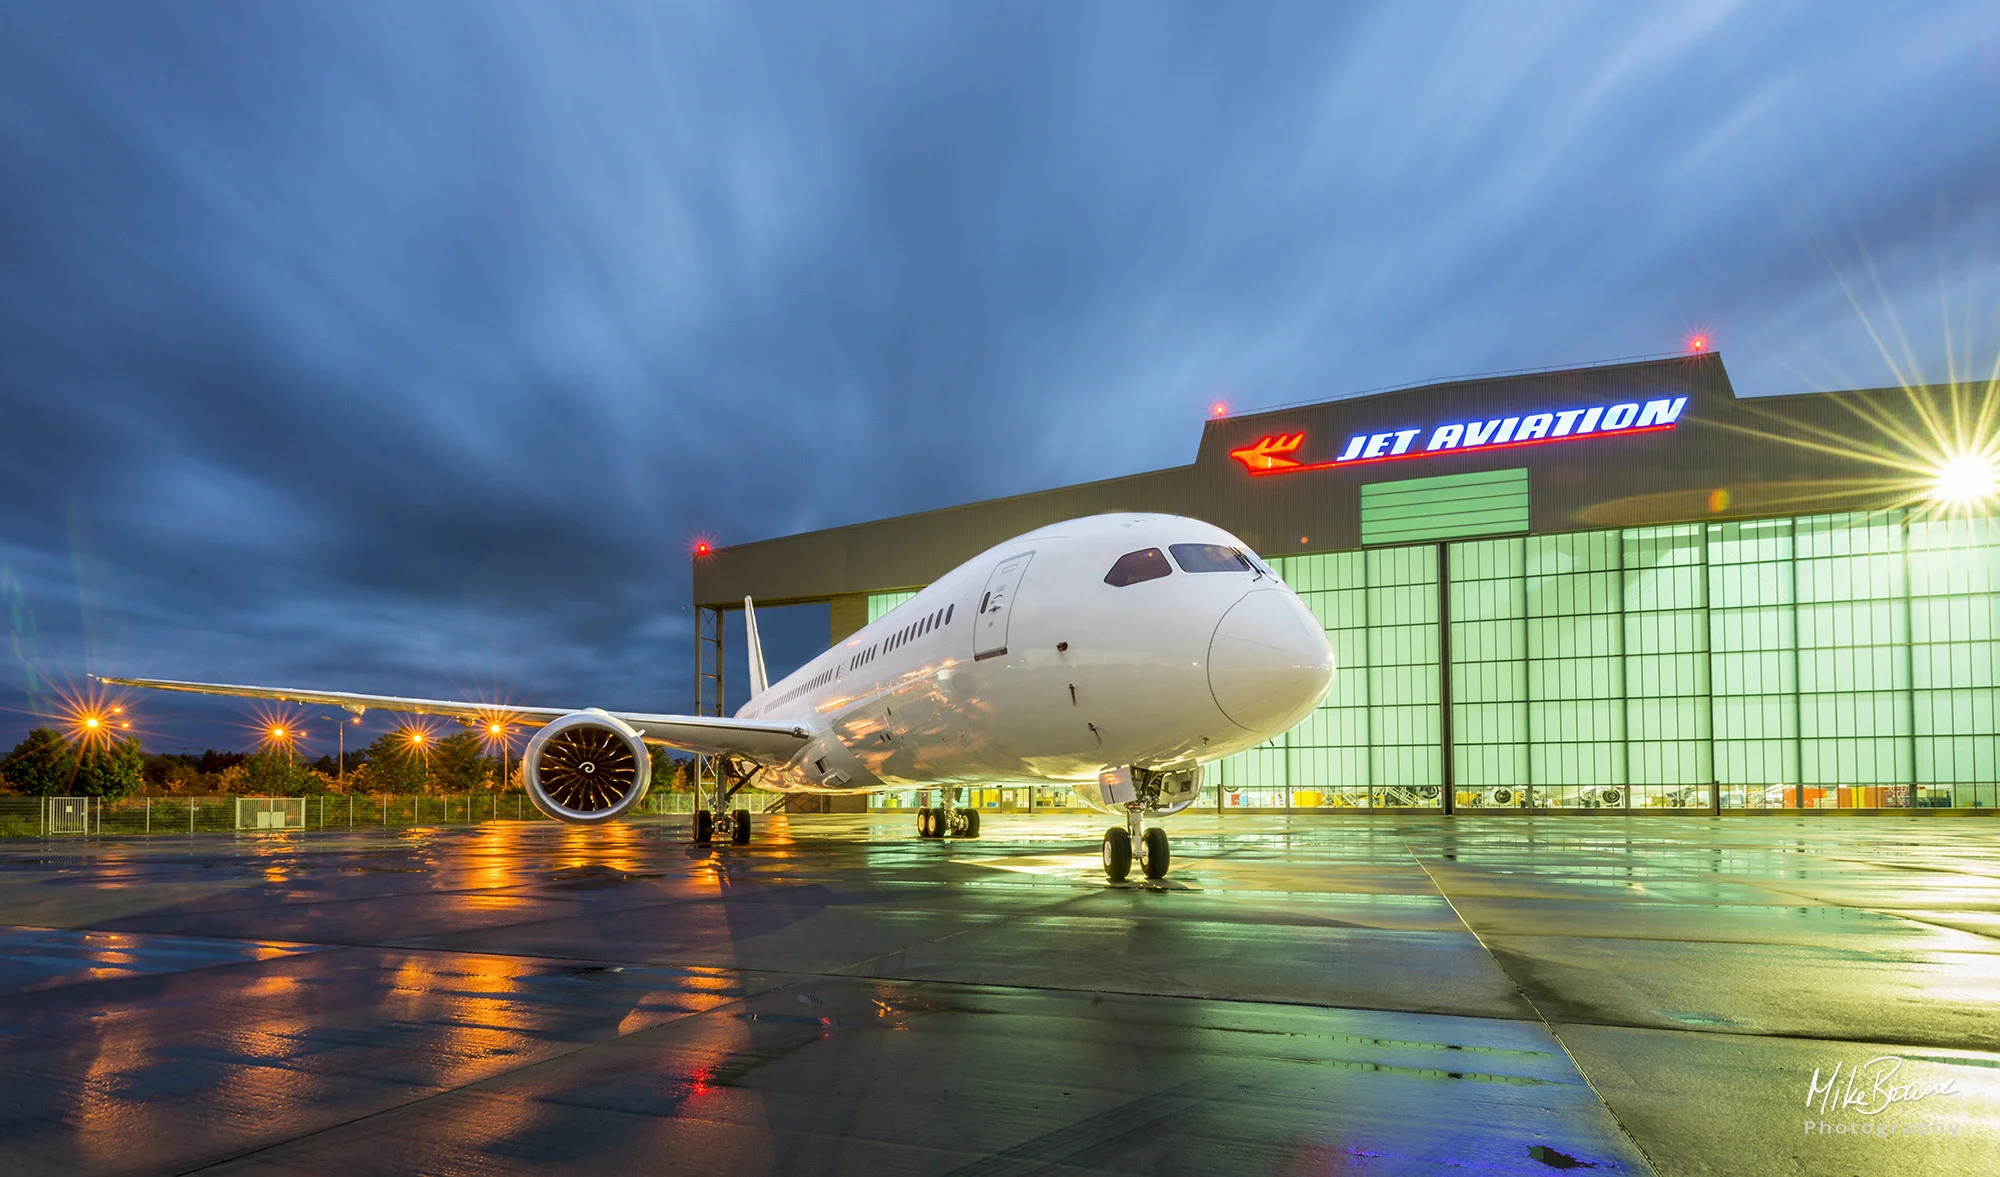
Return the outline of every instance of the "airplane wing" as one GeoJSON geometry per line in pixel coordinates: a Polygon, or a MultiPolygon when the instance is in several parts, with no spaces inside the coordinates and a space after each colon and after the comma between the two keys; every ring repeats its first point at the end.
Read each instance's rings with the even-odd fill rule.
{"type": "MultiPolygon", "coordinates": [[[[510,706],[502,704],[398,697],[344,692],[102,676],[91,676],[110,685],[334,706],[359,714],[371,708],[406,713],[442,716],[479,723],[535,721],[547,722],[582,709],[510,706]]],[[[734,755],[760,764],[785,764],[811,737],[806,727],[789,721],[765,721],[707,716],[608,711],[637,730],[646,741],[698,753],[734,755]]]]}

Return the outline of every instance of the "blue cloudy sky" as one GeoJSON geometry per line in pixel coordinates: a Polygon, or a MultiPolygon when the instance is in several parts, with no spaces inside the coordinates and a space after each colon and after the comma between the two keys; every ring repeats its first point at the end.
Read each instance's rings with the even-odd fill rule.
{"type": "MultiPolygon", "coordinates": [[[[689,704],[688,537],[736,542],[1189,461],[1211,401],[1253,407],[1453,374],[1662,352],[1706,328],[1745,395],[1987,374],[2000,346],[2000,29],[1991,4],[1165,4],[56,3],[0,0],[0,583],[11,643],[0,685],[0,748],[31,724],[42,687],[102,671],[671,710],[689,704]]],[[[241,745],[240,707],[153,696],[140,711],[150,747],[241,745]]],[[[772,618],[774,662],[796,663],[825,635],[824,608],[772,618]]]]}

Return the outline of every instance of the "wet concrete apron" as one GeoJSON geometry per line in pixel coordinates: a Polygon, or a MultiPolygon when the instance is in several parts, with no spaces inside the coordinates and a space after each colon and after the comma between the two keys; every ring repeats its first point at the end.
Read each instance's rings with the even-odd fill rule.
{"type": "Polygon", "coordinates": [[[750,847],[691,848],[680,822],[583,831],[536,823],[435,830],[5,844],[0,858],[0,1144],[7,1173],[627,1172],[932,1174],[1385,1173],[1937,1174],[2000,1171],[2000,825],[1983,819],[1812,819],[1188,817],[1173,819],[1175,872],[1161,884],[1106,885],[1096,865],[1096,821],[990,815],[978,842],[919,842],[901,817],[769,818],[750,847]]]}

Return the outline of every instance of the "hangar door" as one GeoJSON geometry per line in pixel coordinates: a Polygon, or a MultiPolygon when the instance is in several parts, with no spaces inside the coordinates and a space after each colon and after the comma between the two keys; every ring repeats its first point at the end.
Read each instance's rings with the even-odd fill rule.
{"type": "Polygon", "coordinates": [[[990,575],[983,595],[975,628],[975,660],[1006,654],[1009,621],[1016,592],[1034,553],[1030,551],[1004,559],[990,575]]]}

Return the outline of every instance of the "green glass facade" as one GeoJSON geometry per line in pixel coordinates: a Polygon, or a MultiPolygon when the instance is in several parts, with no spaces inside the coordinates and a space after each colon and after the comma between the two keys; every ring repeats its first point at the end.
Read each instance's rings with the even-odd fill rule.
{"type": "Polygon", "coordinates": [[[917,591],[907,591],[870,594],[867,599],[867,621],[871,624],[885,616],[899,605],[917,595],[917,591]]]}
{"type": "Polygon", "coordinates": [[[2000,528],[1991,518],[1926,518],[1890,512],[1538,535],[1281,557],[1269,561],[1323,621],[1340,667],[1324,705],[1290,734],[1221,762],[1216,777],[1225,807],[1442,807],[1444,795],[1441,656],[1449,652],[1452,794],[1456,807],[1734,807],[1879,808],[2000,805],[2000,706],[1994,681],[2000,657],[2000,528]],[[1441,624],[1440,557],[1447,586],[1449,635],[1441,624]]]}

